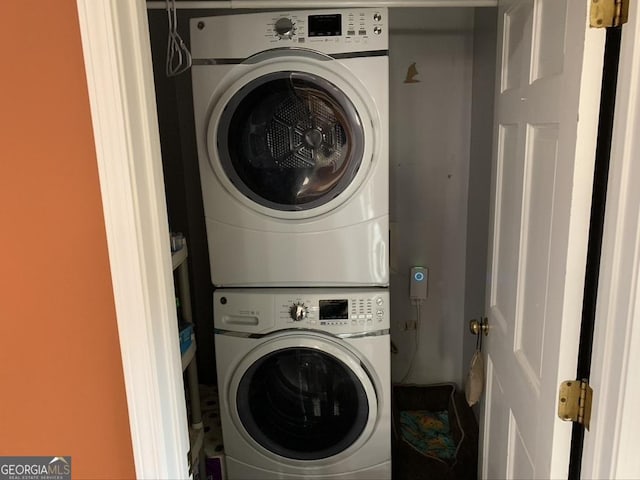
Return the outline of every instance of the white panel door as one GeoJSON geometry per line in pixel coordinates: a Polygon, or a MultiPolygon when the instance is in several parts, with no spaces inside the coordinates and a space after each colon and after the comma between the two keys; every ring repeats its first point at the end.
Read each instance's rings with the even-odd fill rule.
{"type": "Polygon", "coordinates": [[[562,380],[573,378],[575,373],[585,265],[604,37],[604,31],[589,30],[587,24],[588,0],[499,0],[498,69],[495,118],[496,124],[492,189],[492,221],[490,231],[490,257],[487,292],[490,333],[486,340],[486,395],[481,408],[481,478],[567,478],[571,424],[559,421],[556,412],[557,387],[562,380]]]}

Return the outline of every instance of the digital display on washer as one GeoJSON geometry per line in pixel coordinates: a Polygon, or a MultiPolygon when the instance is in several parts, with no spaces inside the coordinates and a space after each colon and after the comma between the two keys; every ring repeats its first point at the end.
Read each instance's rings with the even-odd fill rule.
{"type": "Polygon", "coordinates": [[[338,36],[342,35],[342,29],[341,14],[326,14],[322,15],[310,15],[308,18],[308,37],[331,36],[338,36]]]}
{"type": "Polygon", "coordinates": [[[348,300],[319,300],[319,316],[320,320],[325,320],[348,319],[348,300]]]}

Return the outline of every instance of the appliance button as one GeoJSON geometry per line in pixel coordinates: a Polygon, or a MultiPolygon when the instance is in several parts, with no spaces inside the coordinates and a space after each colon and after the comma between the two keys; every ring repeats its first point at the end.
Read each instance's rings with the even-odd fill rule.
{"type": "Polygon", "coordinates": [[[383,305],[384,301],[381,297],[377,297],[376,300],[376,304],[380,306],[383,305]]]}
{"type": "Polygon", "coordinates": [[[376,312],[376,314],[378,317],[382,317],[384,315],[384,311],[382,309],[378,309],[376,312]]]}
{"type": "Polygon", "coordinates": [[[291,38],[294,32],[294,25],[291,19],[286,17],[282,17],[275,22],[274,29],[278,37],[283,39],[286,38],[291,38]]]}
{"type": "Polygon", "coordinates": [[[374,21],[379,22],[381,21],[382,17],[380,13],[376,12],[373,17],[374,21]]]}
{"type": "Polygon", "coordinates": [[[382,33],[382,28],[377,26],[375,27],[374,28],[374,34],[378,35],[382,33]]]}
{"type": "Polygon", "coordinates": [[[307,306],[301,302],[297,302],[292,305],[289,309],[289,314],[291,318],[295,321],[301,321],[307,318],[309,312],[307,306]]]}

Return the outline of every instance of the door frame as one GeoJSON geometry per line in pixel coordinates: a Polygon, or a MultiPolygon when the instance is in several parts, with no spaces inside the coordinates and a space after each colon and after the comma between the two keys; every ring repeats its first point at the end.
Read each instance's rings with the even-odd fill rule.
{"type": "Polygon", "coordinates": [[[189,478],[189,444],[179,344],[168,225],[147,15],[145,1],[97,0],[77,0],[79,18],[93,126],[111,272],[136,474],[138,479],[189,478]]]}
{"type": "Polygon", "coordinates": [[[637,432],[640,425],[640,412],[636,407],[640,401],[640,386],[634,366],[640,363],[640,194],[633,180],[640,177],[640,166],[636,160],[640,155],[640,139],[636,134],[640,129],[640,23],[640,15],[637,2],[633,2],[629,15],[629,22],[623,27],[610,168],[596,316],[590,385],[594,388],[593,413],[590,431],[585,434],[582,474],[584,478],[637,478],[640,473],[640,458],[637,453],[637,432]]]}
{"type": "MultiPolygon", "coordinates": [[[[131,437],[137,478],[188,478],[188,442],[177,327],[163,178],[146,7],[145,2],[77,0],[94,134],[130,423],[131,437]]],[[[640,413],[634,407],[640,399],[640,385],[633,381],[632,362],[640,358],[640,199],[629,180],[634,158],[640,154],[640,140],[632,134],[640,130],[640,60],[632,54],[640,51],[640,30],[637,11],[632,8],[630,19],[624,30],[609,193],[597,327],[595,336],[592,383],[596,388],[591,434],[586,437],[583,473],[590,477],[630,477],[640,471],[640,463],[631,440],[640,423],[640,413]]],[[[401,6],[402,2],[387,1],[384,6],[401,6]]]]}

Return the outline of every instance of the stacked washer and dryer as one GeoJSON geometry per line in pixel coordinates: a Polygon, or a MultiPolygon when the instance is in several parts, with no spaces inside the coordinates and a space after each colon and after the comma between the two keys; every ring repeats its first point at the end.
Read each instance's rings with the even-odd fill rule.
{"type": "Polygon", "coordinates": [[[192,73],[196,134],[214,293],[215,347],[224,445],[228,479],[387,479],[391,478],[388,185],[388,17],[386,9],[343,9],[254,13],[191,19],[192,73]]]}

